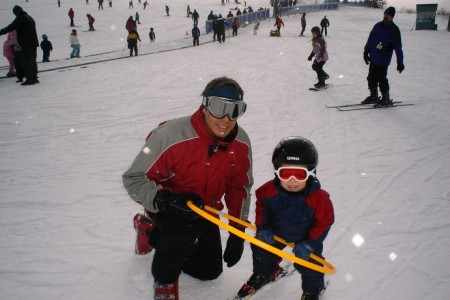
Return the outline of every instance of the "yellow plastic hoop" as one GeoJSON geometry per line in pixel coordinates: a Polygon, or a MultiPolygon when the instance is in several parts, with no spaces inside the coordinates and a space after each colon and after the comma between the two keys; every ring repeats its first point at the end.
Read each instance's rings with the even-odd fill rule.
{"type": "MultiPolygon", "coordinates": [[[[191,201],[187,202],[188,207],[201,216],[211,222],[219,226],[249,242],[272,253],[303,266],[325,274],[335,274],[336,270],[333,265],[321,258],[313,254],[310,257],[318,262],[322,263],[325,267],[320,266],[299,258],[282,250],[276,248],[243,232],[236,228],[224,222],[194,205],[191,201]]],[[[205,210],[226,218],[253,230],[257,230],[255,226],[240,219],[219,211],[209,206],[205,206],[205,210]]],[[[277,236],[273,236],[275,240],[293,248],[294,245],[277,236]]]]}

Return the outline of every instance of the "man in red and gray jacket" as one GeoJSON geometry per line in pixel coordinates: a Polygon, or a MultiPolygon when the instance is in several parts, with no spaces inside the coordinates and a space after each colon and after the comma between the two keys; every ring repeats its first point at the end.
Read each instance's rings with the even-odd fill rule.
{"type": "MultiPolygon", "coordinates": [[[[253,184],[252,167],[252,152],[249,138],[245,131],[237,124],[237,120],[245,113],[246,104],[243,100],[243,90],[235,80],[225,77],[220,77],[209,82],[202,93],[203,101],[198,110],[191,116],[170,120],[161,124],[149,134],[145,144],[131,166],[123,175],[124,186],[133,200],[143,205],[146,213],[135,215],[135,228],[139,232],[135,251],[139,254],[145,254],[155,248],[152,270],[155,282],[155,297],[172,297],[178,300],[178,276],[183,272],[201,280],[211,280],[217,278],[223,271],[222,258],[230,268],[239,261],[242,255],[244,240],[234,235],[230,234],[223,256],[220,234],[218,226],[200,217],[186,205],[190,199],[196,206],[204,209],[205,204],[221,211],[226,207],[230,215],[244,220],[248,219],[250,203],[250,191],[253,184]]],[[[240,225],[230,222],[233,227],[244,230],[240,225]]]]}

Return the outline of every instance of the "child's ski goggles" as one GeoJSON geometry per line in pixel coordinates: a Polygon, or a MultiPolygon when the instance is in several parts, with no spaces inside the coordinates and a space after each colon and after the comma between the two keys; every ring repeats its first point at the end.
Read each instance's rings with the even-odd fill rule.
{"type": "Polygon", "coordinates": [[[203,103],[202,103],[215,118],[220,119],[226,116],[228,116],[231,121],[235,121],[245,113],[247,105],[244,101],[238,101],[226,98],[214,96],[203,97],[203,103]]]}
{"type": "Polygon", "coordinates": [[[281,167],[274,171],[276,172],[275,173],[281,181],[288,181],[292,178],[293,178],[300,182],[303,182],[307,180],[309,176],[311,176],[315,177],[315,175],[314,170],[310,171],[308,169],[301,167],[281,167]]]}

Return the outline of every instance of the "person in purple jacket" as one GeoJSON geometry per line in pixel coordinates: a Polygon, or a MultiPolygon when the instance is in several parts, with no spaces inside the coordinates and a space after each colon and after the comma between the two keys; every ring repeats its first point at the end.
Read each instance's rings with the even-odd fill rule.
{"type": "Polygon", "coordinates": [[[327,44],[325,40],[320,32],[320,27],[316,26],[311,29],[312,35],[312,46],[313,48],[311,53],[308,58],[310,62],[314,56],[315,57],[312,68],[317,74],[318,83],[314,84],[315,88],[322,89],[326,88],[325,80],[329,79],[329,75],[322,69],[328,59],[327,44]]]}
{"type": "Polygon", "coordinates": [[[397,58],[397,70],[400,74],[405,68],[403,61],[403,55],[401,38],[401,34],[397,25],[392,22],[396,11],[394,7],[388,7],[384,13],[383,20],[375,24],[369,36],[364,49],[363,57],[366,64],[369,65],[369,73],[367,78],[370,95],[361,104],[373,104],[377,107],[393,105],[389,92],[390,89],[387,77],[387,73],[392,57],[394,50],[397,58]],[[378,96],[378,86],[382,95],[380,100],[378,96]]]}

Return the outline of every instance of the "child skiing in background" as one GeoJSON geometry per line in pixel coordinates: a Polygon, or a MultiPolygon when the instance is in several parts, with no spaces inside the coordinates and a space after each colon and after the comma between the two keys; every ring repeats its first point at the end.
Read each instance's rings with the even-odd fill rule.
{"type": "Polygon", "coordinates": [[[48,39],[48,36],[45,34],[43,34],[42,37],[43,40],[41,41],[40,46],[43,52],[43,55],[42,62],[50,62],[49,58],[50,54],[50,53],[53,49],[52,44],[48,39]]]}
{"type": "MultiPolygon", "coordinates": [[[[293,251],[295,256],[314,264],[321,265],[309,256],[313,253],[322,258],[323,243],[334,221],[334,209],[328,193],[322,189],[316,174],[316,168],[318,164],[318,153],[313,143],[304,137],[291,136],[285,138],[280,141],[273,152],[272,161],[275,171],[275,178],[267,182],[256,190],[256,238],[279,249],[283,249],[286,245],[274,240],[273,236],[276,235],[295,245],[293,251]]],[[[253,294],[266,284],[276,279],[281,273],[278,256],[270,252],[252,244],[253,274],[238,292],[238,298],[253,294]]],[[[303,295],[300,300],[318,300],[321,292],[325,287],[324,274],[296,264],[295,268],[301,274],[303,295]]]]}
{"type": "Polygon", "coordinates": [[[93,26],[94,21],[95,23],[95,19],[92,15],[88,14],[86,15],[88,19],[89,31],[95,31],[94,27],[93,26]]]}
{"type": "Polygon", "coordinates": [[[151,43],[155,42],[156,36],[153,28],[150,28],[149,36],[150,40],[151,43]]]}
{"type": "Polygon", "coordinates": [[[260,23],[261,22],[257,21],[254,27],[254,35],[257,35],[257,32],[259,28],[260,24],[260,23]]]}
{"type": "Polygon", "coordinates": [[[136,28],[134,28],[128,35],[127,37],[128,47],[130,50],[130,56],[133,56],[133,49],[136,57],[137,55],[138,57],[138,40],[141,41],[141,40],[138,33],[136,28]]]}
{"type": "Polygon", "coordinates": [[[74,58],[75,57],[79,58],[80,56],[80,48],[81,46],[78,38],[77,31],[74,29],[73,29],[70,35],[69,41],[72,48],[71,55],[70,53],[70,58],[74,58]]]}
{"type": "Polygon", "coordinates": [[[314,84],[314,87],[318,89],[322,89],[326,88],[325,80],[329,79],[329,75],[322,69],[324,65],[328,59],[327,45],[325,40],[321,34],[319,26],[316,26],[311,29],[312,37],[312,45],[313,49],[311,53],[308,58],[310,62],[315,55],[314,63],[313,61],[312,69],[317,72],[318,83],[314,84]]]}

